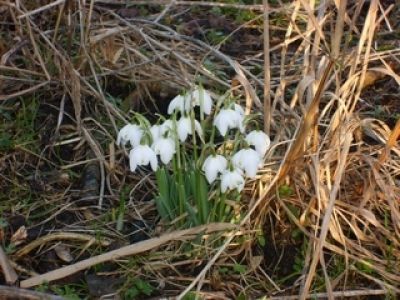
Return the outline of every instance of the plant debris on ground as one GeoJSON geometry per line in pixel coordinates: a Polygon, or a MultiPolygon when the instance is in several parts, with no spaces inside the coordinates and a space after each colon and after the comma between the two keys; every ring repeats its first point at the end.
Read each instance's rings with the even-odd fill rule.
{"type": "Polygon", "coordinates": [[[38,299],[42,297],[74,299],[302,299],[317,298],[396,299],[400,291],[400,28],[398,1],[377,0],[365,1],[247,1],[130,1],[108,0],[86,1],[0,1],[0,284],[0,299],[38,299]],[[236,201],[235,219],[183,228],[179,218],[170,222],[161,218],[156,205],[157,186],[155,174],[147,167],[130,172],[128,151],[115,145],[119,130],[139,113],[152,122],[166,115],[169,103],[174,97],[196,85],[204,86],[216,100],[225,95],[234,98],[270,137],[271,146],[256,177],[247,181],[238,199],[224,199],[228,205],[236,201]]]}

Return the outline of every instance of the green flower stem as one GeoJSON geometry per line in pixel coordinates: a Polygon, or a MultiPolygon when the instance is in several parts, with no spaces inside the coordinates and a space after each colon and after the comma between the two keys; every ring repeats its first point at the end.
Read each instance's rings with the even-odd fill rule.
{"type": "Polygon", "coordinates": [[[226,197],[226,193],[221,193],[220,197],[219,198],[219,209],[217,217],[217,221],[220,222],[222,222],[225,218],[225,209],[226,205],[225,203],[226,197]]]}
{"type": "MultiPolygon", "coordinates": [[[[197,144],[196,140],[195,123],[195,119],[194,112],[195,111],[191,110],[191,114],[190,115],[192,131],[193,132],[192,137],[193,148],[194,158],[194,159],[196,163],[198,159],[197,144]]],[[[204,129],[202,128],[203,129],[203,133],[204,133],[204,129]]]]}
{"type": "MultiPolygon", "coordinates": [[[[208,199],[207,195],[204,195],[202,180],[200,171],[198,169],[196,164],[199,160],[198,150],[197,145],[195,130],[195,117],[194,112],[195,111],[191,110],[191,115],[190,115],[193,134],[192,137],[193,149],[194,159],[195,163],[193,164],[194,168],[194,181],[195,179],[194,190],[195,202],[197,207],[200,221],[203,225],[207,222],[208,204],[208,199]]],[[[202,118],[201,122],[201,126],[204,134],[205,132],[204,123],[202,118]]],[[[203,110],[200,115],[203,116],[203,110]]],[[[200,105],[201,110],[202,110],[202,105],[200,105]]]]}
{"type": "MultiPolygon", "coordinates": [[[[177,149],[176,153],[177,161],[176,159],[176,164],[174,164],[174,174],[177,174],[178,184],[178,217],[182,216],[184,214],[185,208],[185,203],[186,199],[185,194],[185,190],[183,178],[184,167],[182,162],[180,142],[177,133],[177,129],[176,116],[174,113],[173,120],[175,136],[175,141],[177,149]]],[[[184,223],[184,219],[179,220],[179,225],[183,225],[184,223]]]]}
{"type": "MultiPolygon", "coordinates": [[[[198,209],[199,218],[201,223],[201,224],[205,224],[207,221],[208,203],[208,199],[207,195],[204,195],[203,190],[203,186],[201,180],[202,180],[201,176],[202,176],[201,172],[196,163],[197,162],[199,161],[196,140],[195,135],[193,135],[193,139],[194,159],[195,163],[193,165],[193,171],[195,183],[194,186],[195,191],[194,189],[195,202],[198,209]]],[[[192,115],[193,119],[192,120],[192,126],[194,126],[194,116],[192,115]]]]}
{"type": "Polygon", "coordinates": [[[234,143],[233,153],[236,153],[237,151],[238,146],[239,146],[242,141],[242,138],[239,137],[243,134],[238,130],[235,134],[234,143]]]}
{"type": "Polygon", "coordinates": [[[200,119],[202,128],[204,128],[204,123],[203,125],[204,121],[204,90],[202,86],[201,85],[200,92],[200,119]]]}
{"type": "MultiPolygon", "coordinates": [[[[210,137],[209,145],[214,145],[214,141],[215,137],[216,127],[212,124],[211,136],[210,137]]],[[[215,154],[215,150],[214,147],[210,147],[213,149],[213,154],[215,154]]]]}

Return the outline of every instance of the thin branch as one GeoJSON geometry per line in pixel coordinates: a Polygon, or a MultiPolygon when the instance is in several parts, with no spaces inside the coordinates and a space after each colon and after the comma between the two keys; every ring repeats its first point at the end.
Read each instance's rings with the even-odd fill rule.
{"type": "Polygon", "coordinates": [[[0,299],[19,299],[40,300],[62,300],[66,298],[62,298],[64,297],[44,293],[40,292],[23,289],[19,288],[0,285],[0,299]]]}
{"type": "Polygon", "coordinates": [[[18,276],[13,268],[10,263],[7,256],[3,250],[3,249],[0,245],[0,266],[2,270],[7,284],[13,284],[17,281],[18,277],[18,276]]]}
{"type": "Polygon", "coordinates": [[[263,37],[264,43],[264,129],[265,133],[270,134],[271,120],[271,91],[270,93],[271,86],[271,82],[270,59],[270,54],[269,50],[270,46],[269,38],[269,9],[268,0],[263,0],[264,12],[263,27],[264,33],[263,37]]]}
{"type": "Polygon", "coordinates": [[[89,258],[74,264],[57,269],[41,275],[32,277],[26,280],[21,281],[21,287],[28,288],[39,285],[44,282],[49,282],[66,277],[70,275],[107,261],[114,260],[127,256],[138,254],[158,247],[166,243],[168,243],[174,240],[182,240],[195,238],[198,234],[205,233],[210,233],[214,232],[232,230],[238,226],[227,223],[212,223],[210,224],[196,227],[189,229],[171,232],[158,237],[127,246],[99,255],[89,258]]]}

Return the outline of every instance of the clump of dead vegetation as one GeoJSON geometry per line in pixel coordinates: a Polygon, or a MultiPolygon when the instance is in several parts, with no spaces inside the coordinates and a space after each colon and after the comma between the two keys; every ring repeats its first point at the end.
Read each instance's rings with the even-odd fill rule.
{"type": "MultiPolygon", "coordinates": [[[[82,297],[121,293],[125,298],[147,295],[184,298],[196,295],[206,299],[255,298],[265,296],[280,299],[390,296],[399,293],[400,209],[400,150],[398,142],[400,133],[399,108],[399,23],[395,16],[399,8],[387,1],[309,1],[302,0],[272,5],[256,5],[185,1],[136,1],[129,6],[119,1],[0,1],[0,113],[2,120],[0,124],[0,237],[3,249],[0,260],[4,282],[27,288],[41,287],[42,291],[82,297]],[[133,174],[128,171],[125,152],[115,147],[115,139],[119,128],[138,110],[148,116],[165,113],[168,101],[180,91],[198,82],[217,94],[230,89],[246,106],[248,113],[265,112],[261,121],[274,142],[258,178],[248,183],[242,197],[243,215],[239,224],[212,224],[177,231],[172,225],[160,223],[153,203],[154,183],[149,171],[133,174]],[[110,288],[95,294],[95,278],[107,282],[110,288]],[[248,44],[229,53],[234,40],[246,37],[248,44]],[[232,14],[250,13],[249,22],[232,21],[232,14]],[[217,44],[209,44],[218,32],[224,34],[217,44]]],[[[16,292],[8,288],[3,295],[16,292]]]]}

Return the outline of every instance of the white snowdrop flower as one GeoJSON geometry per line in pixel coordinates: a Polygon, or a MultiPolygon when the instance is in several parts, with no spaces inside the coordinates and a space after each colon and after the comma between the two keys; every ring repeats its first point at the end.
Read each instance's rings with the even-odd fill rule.
{"type": "Polygon", "coordinates": [[[235,103],[234,106],[234,110],[238,113],[239,113],[242,118],[241,122],[239,124],[239,129],[241,133],[244,133],[245,130],[244,121],[245,112],[242,106],[238,104],[235,103]]]}
{"type": "MultiPolygon", "coordinates": [[[[177,131],[180,141],[182,142],[186,141],[187,138],[189,134],[194,134],[193,130],[192,129],[191,119],[187,117],[181,117],[177,124],[177,131]]],[[[199,136],[202,136],[202,129],[200,124],[196,119],[194,122],[195,127],[195,131],[197,132],[199,136]]]]}
{"type": "Polygon", "coordinates": [[[224,194],[227,190],[231,190],[236,189],[240,192],[244,187],[245,181],[242,175],[240,170],[237,169],[232,171],[227,170],[222,174],[221,179],[221,190],[224,194]]]}
{"type": "Polygon", "coordinates": [[[203,164],[202,169],[205,173],[207,180],[210,184],[214,182],[216,179],[219,173],[223,173],[226,170],[227,166],[227,161],[225,157],[221,155],[209,155],[205,160],[203,164]]]}
{"type": "Polygon", "coordinates": [[[161,161],[165,164],[167,164],[172,160],[173,156],[176,152],[175,141],[171,138],[166,138],[162,137],[158,139],[153,143],[152,147],[155,153],[160,156],[161,161]]]}
{"type": "Polygon", "coordinates": [[[158,167],[158,163],[156,153],[147,145],[138,145],[131,150],[129,154],[130,162],[130,169],[133,173],[134,172],[138,166],[150,164],[153,171],[156,171],[158,167]]]}
{"type": "Polygon", "coordinates": [[[167,119],[167,120],[164,121],[160,126],[161,126],[160,131],[161,131],[161,135],[165,135],[168,132],[173,130],[174,128],[174,124],[172,120],[167,119]]]}
{"type": "Polygon", "coordinates": [[[167,112],[171,115],[173,113],[177,110],[181,112],[184,112],[186,108],[185,102],[186,103],[187,101],[186,96],[178,95],[169,103],[169,104],[167,112]]]}
{"type": "Polygon", "coordinates": [[[221,109],[220,111],[215,118],[213,123],[217,128],[222,136],[225,136],[228,130],[231,129],[237,128],[242,132],[244,132],[244,128],[243,123],[244,116],[240,114],[240,113],[234,110],[230,109],[221,109]]]}
{"type": "Polygon", "coordinates": [[[153,125],[152,127],[151,125],[150,131],[153,143],[159,139],[162,135],[162,126],[160,125],[153,125]]]}
{"type": "Polygon", "coordinates": [[[132,146],[134,147],[140,144],[140,140],[141,140],[143,134],[143,130],[137,125],[131,124],[127,124],[119,131],[117,139],[117,144],[125,146],[128,141],[129,141],[132,146]]]}
{"type": "Polygon", "coordinates": [[[191,94],[191,100],[190,98],[188,102],[189,106],[185,109],[188,111],[190,110],[190,106],[195,107],[193,106],[198,106],[202,107],[203,111],[206,115],[210,115],[211,113],[213,102],[211,97],[208,91],[201,87],[197,87],[191,94]]]}
{"type": "Polygon", "coordinates": [[[252,131],[248,134],[247,135],[245,139],[248,144],[254,146],[256,151],[258,152],[261,157],[264,157],[269,147],[271,142],[269,136],[263,132],[258,130],[253,130],[255,131],[252,131]]]}
{"type": "Polygon", "coordinates": [[[235,103],[234,106],[234,110],[240,114],[242,116],[246,115],[245,114],[245,112],[241,105],[235,103]]]}
{"type": "Polygon", "coordinates": [[[254,150],[249,148],[250,149],[243,149],[234,154],[232,160],[234,166],[244,171],[248,177],[253,178],[256,176],[259,166],[260,168],[261,162],[261,158],[257,151],[254,150]]]}

